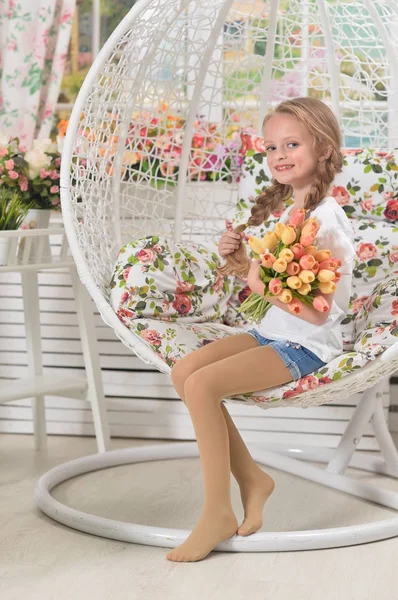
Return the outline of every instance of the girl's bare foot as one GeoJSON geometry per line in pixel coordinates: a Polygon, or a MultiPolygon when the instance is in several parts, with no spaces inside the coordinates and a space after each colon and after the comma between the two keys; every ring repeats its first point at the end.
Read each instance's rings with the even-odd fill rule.
{"type": "Polygon", "coordinates": [[[186,562],[199,561],[206,557],[214,548],[219,543],[231,537],[236,533],[238,526],[237,519],[232,511],[221,516],[214,513],[203,515],[194,529],[184,543],[167,554],[167,559],[171,561],[182,562],[186,562]]]}
{"type": "Polygon", "coordinates": [[[245,536],[249,535],[257,531],[262,527],[263,521],[263,510],[265,502],[274,490],[275,484],[274,480],[266,473],[259,469],[257,473],[253,479],[245,485],[240,485],[241,496],[244,509],[244,519],[237,531],[238,535],[245,536]]]}

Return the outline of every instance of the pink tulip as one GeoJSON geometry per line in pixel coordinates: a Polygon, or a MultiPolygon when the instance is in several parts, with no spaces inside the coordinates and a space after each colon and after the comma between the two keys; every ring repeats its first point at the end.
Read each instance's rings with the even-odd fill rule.
{"type": "Polygon", "coordinates": [[[320,263],[320,269],[326,269],[334,271],[340,266],[337,261],[337,259],[328,259],[320,263]]]}
{"type": "Polygon", "coordinates": [[[341,273],[337,272],[336,271],[334,279],[332,281],[335,283],[339,282],[341,278],[341,273]]]}
{"type": "Polygon", "coordinates": [[[301,302],[298,299],[294,298],[293,298],[290,303],[287,304],[289,311],[295,314],[300,314],[302,311],[303,306],[301,302]]]}
{"type": "Polygon", "coordinates": [[[277,295],[281,294],[282,288],[282,282],[279,278],[274,278],[270,280],[269,285],[269,290],[272,294],[277,295]]]}
{"type": "Polygon", "coordinates": [[[266,267],[267,268],[271,268],[273,265],[276,259],[276,257],[271,253],[266,253],[262,256],[261,261],[262,266],[266,267]]]}
{"type": "Polygon", "coordinates": [[[306,210],[302,208],[294,211],[289,220],[288,225],[298,228],[302,226],[304,222],[305,214],[306,210]]]}
{"type": "Polygon", "coordinates": [[[317,296],[313,301],[313,306],[317,311],[322,312],[328,312],[329,310],[329,305],[326,300],[323,296],[317,296]]]}
{"type": "Polygon", "coordinates": [[[291,248],[296,260],[299,260],[304,254],[304,247],[302,244],[298,243],[295,243],[291,248]]]}
{"type": "Polygon", "coordinates": [[[287,267],[286,271],[289,276],[293,276],[297,275],[300,271],[300,267],[298,263],[293,261],[288,264],[287,267]]]}
{"type": "Polygon", "coordinates": [[[304,255],[299,259],[299,264],[302,269],[312,269],[315,263],[315,258],[311,255],[304,255]]]}
{"type": "Polygon", "coordinates": [[[316,260],[314,264],[310,269],[316,276],[319,271],[320,269],[320,266],[318,262],[316,260]]]}
{"type": "Polygon", "coordinates": [[[300,236],[299,243],[303,245],[304,247],[312,245],[315,240],[316,234],[317,233],[305,233],[307,234],[303,234],[300,236]]]}

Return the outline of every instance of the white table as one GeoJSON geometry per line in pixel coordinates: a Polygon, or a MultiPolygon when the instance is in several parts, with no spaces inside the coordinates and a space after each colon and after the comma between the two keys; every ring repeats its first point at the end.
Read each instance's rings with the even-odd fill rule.
{"type": "Polygon", "coordinates": [[[73,259],[70,253],[64,229],[62,224],[57,224],[46,229],[40,229],[9,231],[0,231],[0,249],[7,245],[6,256],[0,262],[0,273],[19,272],[21,276],[26,333],[29,377],[21,379],[2,381],[0,389],[0,402],[8,402],[32,397],[35,444],[36,451],[46,448],[45,395],[82,399],[88,401],[92,408],[98,451],[103,452],[109,448],[109,430],[94,323],[91,301],[84,287],[80,282],[73,259]],[[76,302],[76,308],[86,373],[85,377],[61,377],[57,374],[43,375],[38,280],[38,272],[50,269],[69,269],[76,302]]]}

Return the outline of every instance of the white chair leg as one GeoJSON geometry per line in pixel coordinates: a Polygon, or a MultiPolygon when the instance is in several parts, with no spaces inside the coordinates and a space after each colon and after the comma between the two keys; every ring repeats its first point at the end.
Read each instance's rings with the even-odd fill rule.
{"type": "Polygon", "coordinates": [[[98,450],[100,452],[104,452],[109,448],[110,440],[109,429],[105,398],[103,388],[99,355],[97,349],[97,341],[91,300],[86,290],[81,283],[74,266],[70,269],[76,304],[77,315],[85,365],[87,382],[87,394],[86,398],[91,404],[98,450]]]}
{"type": "MultiPolygon", "coordinates": [[[[31,271],[21,272],[24,311],[25,321],[29,374],[33,376],[39,376],[43,374],[41,343],[40,314],[38,291],[38,275],[36,271],[31,271]]],[[[38,395],[32,401],[32,406],[34,429],[35,450],[43,450],[47,447],[44,395],[38,395]]]]}
{"type": "Polygon", "coordinates": [[[375,412],[378,405],[381,405],[382,397],[383,380],[366,390],[357,406],[351,419],[339,443],[334,456],[328,465],[326,470],[331,473],[343,474],[357,448],[366,426],[375,412]]]}
{"type": "Polygon", "coordinates": [[[383,408],[380,402],[376,407],[376,409],[371,419],[376,438],[380,448],[380,451],[388,468],[398,474],[398,452],[384,417],[383,408]]]}

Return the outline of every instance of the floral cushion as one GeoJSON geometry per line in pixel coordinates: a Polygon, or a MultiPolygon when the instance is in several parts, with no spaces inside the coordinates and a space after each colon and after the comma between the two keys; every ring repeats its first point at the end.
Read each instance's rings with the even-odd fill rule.
{"type": "Polygon", "coordinates": [[[363,304],[356,316],[355,321],[355,342],[354,349],[362,353],[371,358],[384,351],[391,345],[398,341],[398,281],[397,277],[388,277],[374,289],[372,293],[363,304]]]}
{"type": "MultiPolygon", "coordinates": [[[[129,326],[132,331],[140,336],[141,340],[153,350],[170,368],[185,355],[213,341],[244,332],[241,327],[229,327],[216,323],[200,323],[196,324],[170,323],[161,322],[153,319],[139,319],[130,320],[129,326]]],[[[254,404],[264,409],[291,405],[291,399],[303,392],[338,380],[368,364],[369,358],[360,352],[348,352],[335,359],[312,374],[279,387],[272,388],[262,391],[234,396],[231,400],[243,403],[254,404]]]]}
{"type": "MultiPolygon", "coordinates": [[[[352,220],[357,257],[354,270],[353,287],[349,310],[342,324],[344,350],[353,350],[354,338],[354,319],[362,304],[372,292],[373,288],[392,272],[398,273],[398,223],[395,222],[398,217],[398,200],[392,197],[398,195],[398,151],[357,150],[345,149],[345,166],[342,173],[338,174],[330,191],[352,220]]],[[[252,135],[242,166],[242,174],[239,186],[239,199],[236,213],[230,224],[231,228],[248,221],[254,200],[271,182],[271,175],[268,167],[265,153],[257,152],[255,142],[252,135]]],[[[235,287],[228,305],[228,324],[242,323],[242,319],[234,322],[234,317],[240,314],[236,312],[241,302],[243,281],[235,287]]],[[[275,224],[281,212],[273,214],[262,226],[246,229],[246,241],[251,234],[261,235],[275,224]]]]}
{"type": "Polygon", "coordinates": [[[207,246],[186,242],[177,243],[166,237],[148,236],[126,244],[119,253],[111,283],[111,305],[122,321],[128,325],[133,318],[150,317],[169,322],[178,320],[184,322],[221,321],[232,290],[232,278],[222,276],[217,269],[219,258],[215,244],[207,246]]]}

